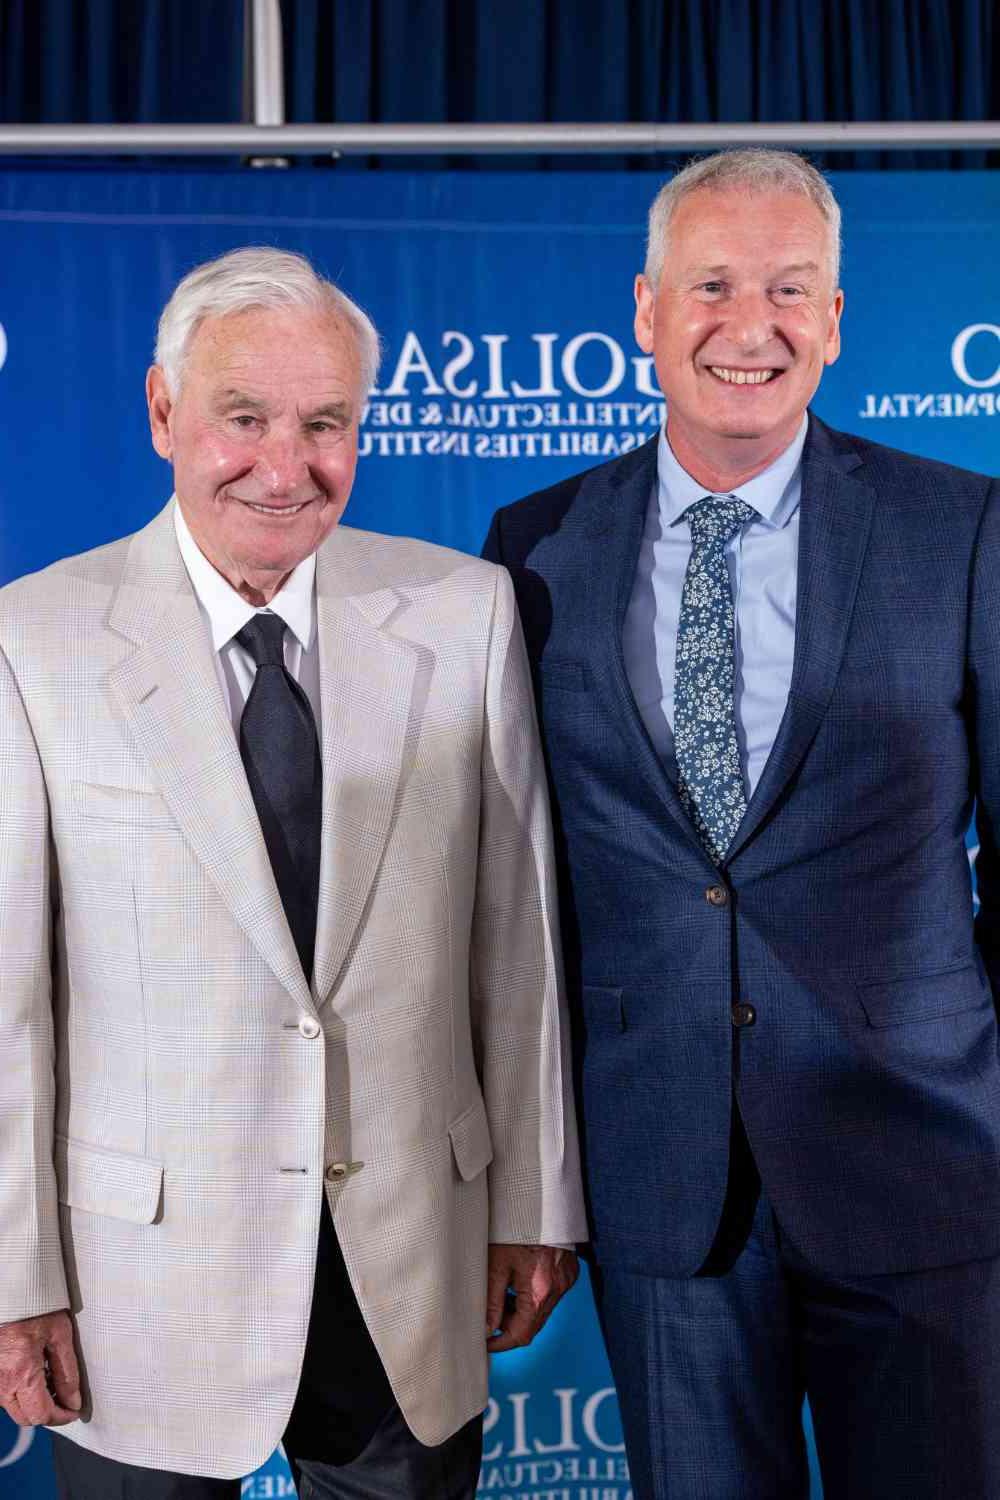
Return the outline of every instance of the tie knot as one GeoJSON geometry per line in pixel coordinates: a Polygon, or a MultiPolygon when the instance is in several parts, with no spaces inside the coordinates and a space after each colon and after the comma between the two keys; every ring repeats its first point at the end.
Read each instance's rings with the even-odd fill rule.
{"type": "Polygon", "coordinates": [[[269,613],[257,613],[236,635],[237,640],[251,656],[257,668],[269,665],[284,667],[283,639],[285,630],[285,623],[279,616],[269,613]]]}
{"type": "Polygon", "coordinates": [[[749,505],[734,495],[722,496],[707,495],[687,509],[685,513],[689,523],[693,544],[727,543],[746,522],[756,517],[758,513],[749,505]]]}

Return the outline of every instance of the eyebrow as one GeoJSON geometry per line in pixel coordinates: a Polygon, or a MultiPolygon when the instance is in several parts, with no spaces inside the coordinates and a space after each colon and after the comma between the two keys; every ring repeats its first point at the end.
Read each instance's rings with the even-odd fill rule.
{"type": "MultiPolygon", "coordinates": [[[[236,409],[243,409],[265,416],[270,408],[266,401],[235,388],[229,388],[219,394],[214,404],[216,410],[222,413],[236,409]]],[[[342,425],[348,425],[352,417],[352,408],[349,402],[333,401],[321,405],[301,415],[301,420],[307,422],[321,418],[328,418],[342,425]]]]}
{"type": "Polygon", "coordinates": [[[259,398],[235,388],[231,388],[222,392],[216,397],[214,405],[217,410],[224,411],[239,407],[247,408],[256,412],[263,413],[267,410],[267,404],[259,398]]]}
{"type": "MultiPolygon", "coordinates": [[[[781,267],[773,274],[778,277],[788,276],[806,272],[816,274],[820,268],[818,263],[812,260],[798,263],[794,263],[781,267]]],[[[702,265],[696,265],[690,268],[689,274],[693,276],[720,276],[730,271],[731,267],[727,263],[708,266],[702,265]]]]}
{"type": "Polygon", "coordinates": [[[350,422],[352,414],[352,406],[347,402],[334,401],[322,405],[302,415],[302,420],[310,421],[322,418],[328,418],[345,425],[350,422]]]}

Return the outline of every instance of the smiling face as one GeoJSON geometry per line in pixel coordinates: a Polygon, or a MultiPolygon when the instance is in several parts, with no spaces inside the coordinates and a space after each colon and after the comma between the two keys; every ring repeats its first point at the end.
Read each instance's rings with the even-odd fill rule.
{"type": "Polygon", "coordinates": [[[313,552],[339,521],[349,497],[356,467],[358,427],[362,398],[358,352],[350,330],[334,313],[303,308],[257,309],[205,319],[191,338],[179,393],[171,398],[162,370],[154,365],[146,380],[153,446],[172,463],[178,504],[199,549],[236,590],[254,604],[267,603],[296,565],[313,552]]]}
{"type": "Polygon", "coordinates": [[[643,351],[652,355],[668,409],[667,436],[681,466],[711,490],[729,489],[766,467],[792,442],[825,366],[837,359],[843,294],[830,283],[829,229],[819,209],[805,195],[784,191],[749,193],[735,189],[700,188],[680,199],[670,223],[664,267],[656,291],[643,275],[636,278],[636,338],[643,351]]]}

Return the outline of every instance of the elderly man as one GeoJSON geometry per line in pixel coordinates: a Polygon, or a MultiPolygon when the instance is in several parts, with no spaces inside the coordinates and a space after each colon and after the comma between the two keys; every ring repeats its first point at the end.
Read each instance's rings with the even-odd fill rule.
{"type": "Polygon", "coordinates": [[[195,269],[164,310],[147,391],[154,447],[173,467],[177,495],[142,532],[14,583],[0,594],[0,1059],[0,1396],[17,1423],[67,1424],[53,1444],[62,1494],[75,1500],[228,1500],[282,1438],[305,1496],[460,1500],[476,1488],[488,1351],[527,1342],[576,1273],[570,1243],[584,1232],[567,1078],[546,798],[524,654],[507,574],[436,546],[338,528],[354,479],[359,416],[377,364],[378,335],[358,308],[294,254],[246,249],[195,269]]]}
{"type": "Polygon", "coordinates": [[[1000,488],[988,479],[837,434],[806,412],[823,370],[839,353],[839,212],[825,179],[795,154],[743,150],[702,160],[672,180],[652,204],[647,265],[636,283],[636,339],[653,357],[669,411],[664,432],[644,449],[499,512],[486,551],[512,570],[538,686],[559,831],[567,968],[578,1036],[586,1166],[602,1321],[621,1400],[636,1500],[794,1500],[808,1493],[800,1408],[811,1404],[827,1500],[996,1500],[1000,1485],[1000,1087],[995,1007],[1000,985],[1000,488]],[[980,912],[975,930],[964,835],[978,798],[980,912]]]}

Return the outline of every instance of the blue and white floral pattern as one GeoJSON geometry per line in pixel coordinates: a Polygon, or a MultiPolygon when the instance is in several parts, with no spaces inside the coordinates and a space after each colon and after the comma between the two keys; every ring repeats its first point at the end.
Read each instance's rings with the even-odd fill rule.
{"type": "Polygon", "coordinates": [[[746,809],[746,795],[736,736],[734,689],[734,608],[724,548],[737,531],[758,512],[735,496],[706,496],[685,511],[692,535],[692,550],[683,582],[677,640],[674,715],[674,739],[681,800],[711,858],[720,865],[746,809]]]}

